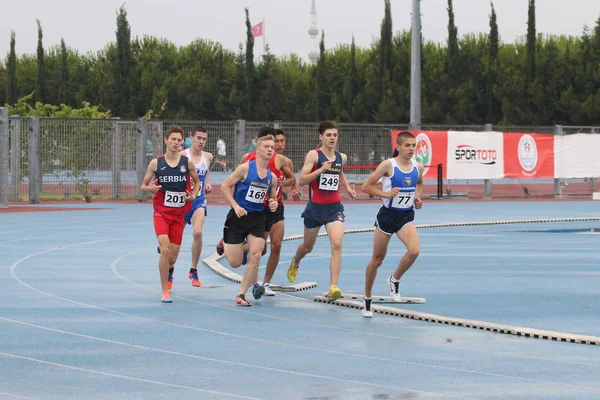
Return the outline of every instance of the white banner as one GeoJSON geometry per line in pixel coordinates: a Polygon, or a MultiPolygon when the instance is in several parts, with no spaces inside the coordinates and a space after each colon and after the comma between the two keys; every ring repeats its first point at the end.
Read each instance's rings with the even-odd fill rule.
{"type": "Polygon", "coordinates": [[[570,135],[557,135],[555,138],[555,178],[583,178],[600,177],[600,134],[574,134],[570,135]]]}
{"type": "Polygon", "coordinates": [[[504,177],[503,133],[499,132],[470,132],[448,131],[447,179],[499,179],[504,177]]]}

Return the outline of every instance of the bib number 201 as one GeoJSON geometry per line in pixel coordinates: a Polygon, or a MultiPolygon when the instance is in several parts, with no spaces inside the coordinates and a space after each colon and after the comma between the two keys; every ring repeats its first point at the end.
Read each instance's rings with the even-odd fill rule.
{"type": "Polygon", "coordinates": [[[173,207],[177,208],[182,207],[185,205],[185,193],[181,192],[174,192],[166,191],[165,194],[164,206],[169,207],[173,207]]]}

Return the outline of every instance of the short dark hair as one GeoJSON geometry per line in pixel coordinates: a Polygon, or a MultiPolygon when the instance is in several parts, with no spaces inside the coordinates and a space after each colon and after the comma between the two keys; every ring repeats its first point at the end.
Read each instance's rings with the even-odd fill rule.
{"type": "Polygon", "coordinates": [[[318,132],[321,136],[326,130],[331,129],[338,129],[338,127],[335,123],[335,122],[330,120],[326,120],[319,123],[318,128],[318,132]]]}
{"type": "Polygon", "coordinates": [[[264,126],[260,128],[258,132],[257,137],[258,138],[268,135],[270,135],[274,136],[275,134],[275,129],[272,127],[268,126],[264,126]]]}
{"type": "Polygon", "coordinates": [[[405,131],[403,131],[399,133],[396,139],[396,144],[398,145],[402,143],[405,139],[409,139],[410,138],[415,139],[415,137],[411,132],[405,131]]]}
{"type": "MultiPolygon", "coordinates": [[[[401,131],[398,135],[396,139],[396,144],[399,145],[406,139],[411,138],[415,139],[415,137],[411,132],[405,131],[401,131]]],[[[392,157],[396,157],[399,155],[399,151],[395,147],[392,157]]]]}
{"type": "Polygon", "coordinates": [[[285,133],[282,129],[278,128],[276,129],[275,130],[275,135],[284,135],[285,137],[285,133]]]}
{"type": "Polygon", "coordinates": [[[192,135],[193,137],[195,133],[198,132],[208,133],[205,127],[201,126],[197,126],[193,128],[190,133],[190,138],[192,135]]]}
{"type": "Polygon", "coordinates": [[[184,134],[183,135],[183,130],[180,126],[176,125],[173,125],[169,127],[164,136],[164,137],[168,139],[171,135],[173,133],[180,133],[183,140],[184,134]]]}

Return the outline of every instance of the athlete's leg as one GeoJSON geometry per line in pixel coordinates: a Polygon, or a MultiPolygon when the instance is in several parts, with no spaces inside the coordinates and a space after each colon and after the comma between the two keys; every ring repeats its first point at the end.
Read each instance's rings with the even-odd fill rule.
{"type": "Polygon", "coordinates": [[[419,255],[420,249],[420,239],[416,227],[412,221],[404,226],[396,233],[398,237],[406,246],[407,250],[393,275],[394,279],[399,280],[404,274],[414,263],[419,255]]]}
{"type": "Polygon", "coordinates": [[[280,259],[280,254],[281,250],[282,240],[284,236],[284,220],[276,222],[271,228],[270,233],[270,255],[268,259],[267,264],[266,270],[264,278],[264,282],[270,282],[274,274],[280,259]]]}
{"type": "Polygon", "coordinates": [[[249,233],[247,239],[249,247],[248,258],[248,262],[241,282],[239,294],[245,294],[251,285],[258,280],[258,272],[262,250],[264,246],[264,237],[257,237],[249,233]]]}
{"type": "Polygon", "coordinates": [[[294,257],[296,266],[298,266],[303,258],[313,250],[320,228],[320,227],[310,228],[304,227],[304,239],[302,243],[298,247],[296,253],[294,257]]]}
{"type": "Polygon", "coordinates": [[[164,292],[169,290],[168,283],[169,270],[171,257],[171,252],[172,246],[170,242],[168,234],[162,234],[157,237],[159,245],[161,251],[158,264],[161,284],[162,291],[164,292]]]}
{"type": "Polygon", "coordinates": [[[341,268],[342,248],[342,243],[344,232],[344,223],[340,221],[326,223],[325,227],[329,237],[331,247],[330,270],[330,286],[334,286],[337,285],[341,268]]]}
{"type": "Polygon", "coordinates": [[[365,297],[371,298],[372,294],[372,289],[377,273],[377,269],[382,263],[386,255],[391,236],[384,233],[376,226],[374,235],[373,244],[372,257],[366,268],[365,277],[365,297]]]}
{"type": "Polygon", "coordinates": [[[206,209],[200,206],[194,213],[191,220],[192,221],[193,233],[192,254],[192,258],[191,269],[197,269],[198,264],[202,249],[202,241],[203,239],[202,234],[203,226],[205,219],[206,209]]]}

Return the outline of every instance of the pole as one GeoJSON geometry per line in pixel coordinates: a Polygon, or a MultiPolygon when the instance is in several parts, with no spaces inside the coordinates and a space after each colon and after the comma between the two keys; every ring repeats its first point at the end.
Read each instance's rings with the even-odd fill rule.
{"type": "Polygon", "coordinates": [[[266,27],[265,18],[263,18],[262,26],[263,28],[263,59],[266,53],[266,27]]]}
{"type": "Polygon", "coordinates": [[[411,93],[410,116],[410,128],[415,130],[420,129],[421,123],[421,25],[420,0],[413,0],[412,5],[412,36],[411,59],[411,93]]]}

